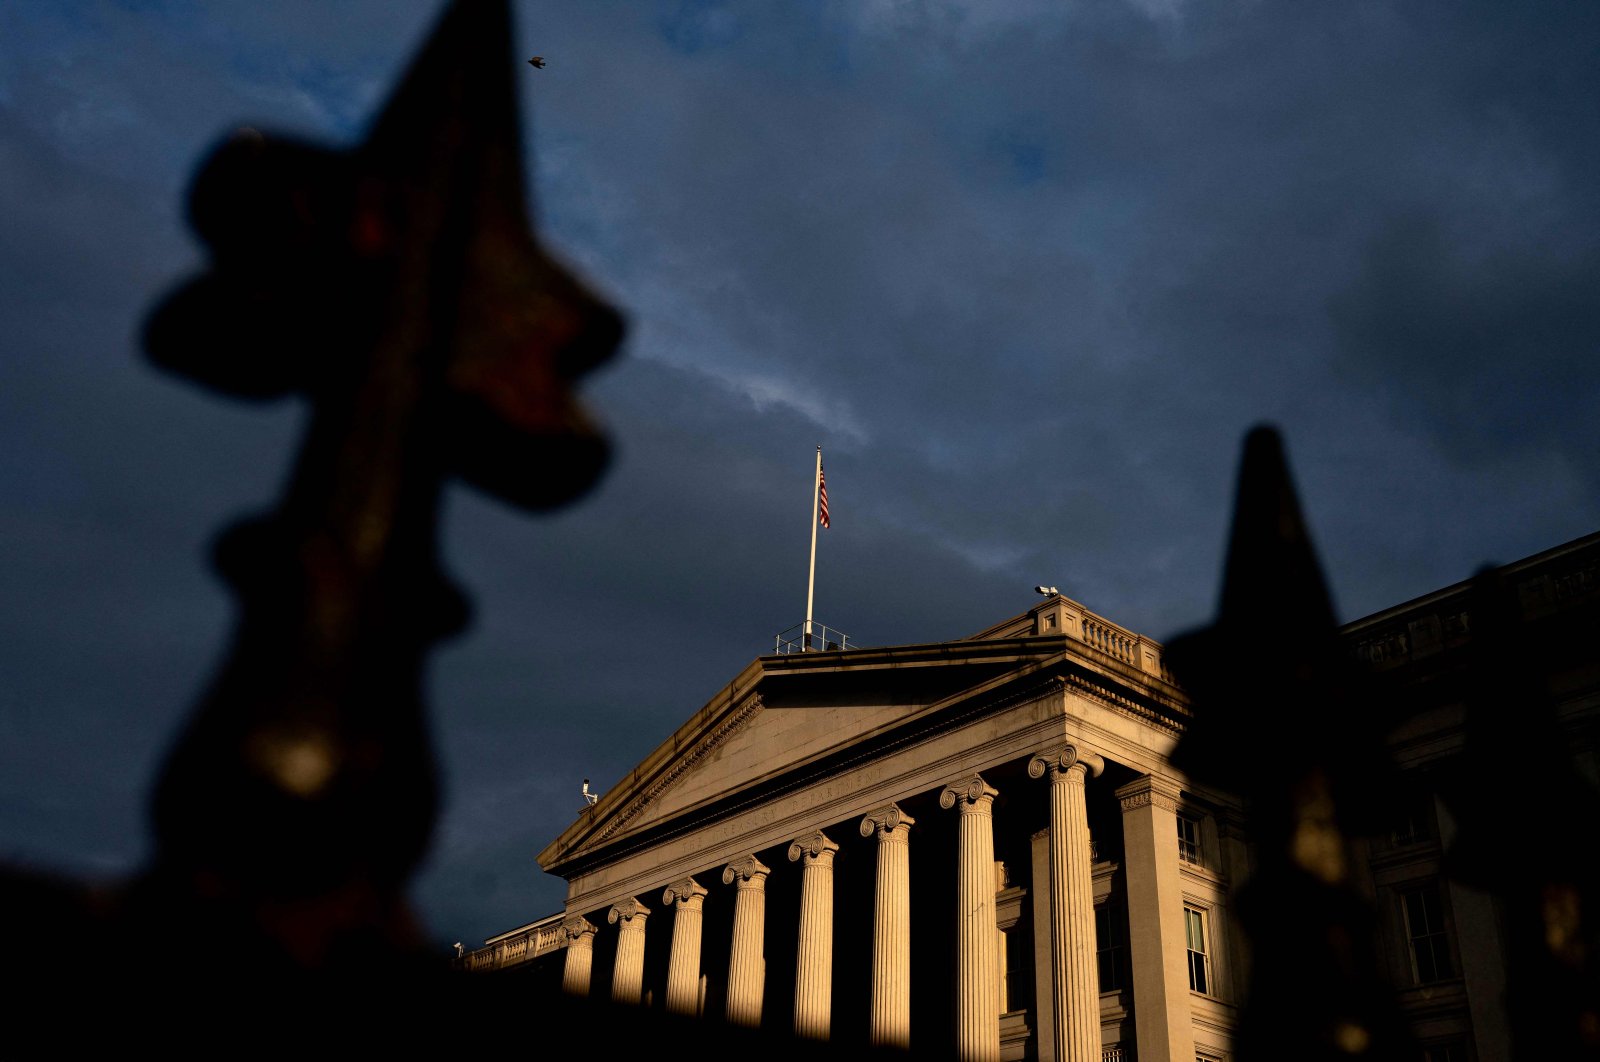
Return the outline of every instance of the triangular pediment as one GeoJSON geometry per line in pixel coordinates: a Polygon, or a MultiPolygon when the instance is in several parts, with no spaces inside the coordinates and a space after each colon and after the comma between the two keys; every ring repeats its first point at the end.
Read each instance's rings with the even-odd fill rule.
{"type": "Polygon", "coordinates": [[[828,762],[908,725],[941,706],[1015,680],[1062,656],[1064,639],[1025,637],[764,657],[752,662],[732,681],[540,854],[538,863],[551,873],[645,834],[684,828],[785,777],[828,762]]]}

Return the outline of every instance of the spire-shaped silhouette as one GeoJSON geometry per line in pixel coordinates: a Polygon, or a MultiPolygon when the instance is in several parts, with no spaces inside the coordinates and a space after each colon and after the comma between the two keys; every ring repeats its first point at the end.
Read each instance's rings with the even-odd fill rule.
{"type": "Polygon", "coordinates": [[[1357,684],[1340,643],[1335,616],[1276,429],[1262,425],[1246,436],[1216,620],[1210,627],[1174,639],[1168,649],[1168,666],[1191,694],[1193,717],[1172,759],[1192,780],[1243,795],[1259,862],[1240,892],[1237,907],[1249,941],[1249,984],[1236,1055],[1240,1062],[1363,1058],[1413,1062],[1415,1053],[1379,960],[1374,913],[1355,882],[1349,834],[1353,824],[1371,822],[1394,778],[1377,721],[1357,695],[1357,684]]]}

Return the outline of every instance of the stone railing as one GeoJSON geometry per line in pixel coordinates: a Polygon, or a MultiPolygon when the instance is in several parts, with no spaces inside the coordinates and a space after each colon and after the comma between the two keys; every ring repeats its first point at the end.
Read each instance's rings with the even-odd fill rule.
{"type": "Polygon", "coordinates": [[[458,965],[470,972],[483,972],[504,969],[524,964],[563,947],[562,915],[558,914],[489,941],[482,947],[466,952],[457,959],[458,965]]]}
{"type": "Polygon", "coordinates": [[[1137,652],[1139,636],[1091,615],[1085,615],[1083,621],[1083,640],[1089,644],[1116,658],[1135,665],[1139,663],[1137,652]]]}
{"type": "Polygon", "coordinates": [[[1166,664],[1163,646],[1154,640],[1130,631],[1098,615],[1082,610],[1079,617],[1082,641],[1095,648],[1148,674],[1155,675],[1170,684],[1177,685],[1166,664]]]}
{"type": "Polygon", "coordinates": [[[1048,594],[1048,599],[1024,615],[1011,619],[970,636],[969,641],[1035,636],[1066,636],[1174,686],[1179,685],[1166,665],[1165,650],[1161,643],[1133,632],[1085,608],[1082,604],[1063,595],[1055,588],[1037,587],[1037,591],[1048,594]]]}

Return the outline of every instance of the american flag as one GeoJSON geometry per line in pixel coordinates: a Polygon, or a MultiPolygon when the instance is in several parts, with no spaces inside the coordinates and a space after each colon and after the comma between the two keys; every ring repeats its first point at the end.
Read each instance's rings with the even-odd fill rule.
{"type": "Polygon", "coordinates": [[[819,521],[822,527],[826,529],[830,527],[827,490],[825,480],[825,472],[819,464],[818,511],[819,521]]]}

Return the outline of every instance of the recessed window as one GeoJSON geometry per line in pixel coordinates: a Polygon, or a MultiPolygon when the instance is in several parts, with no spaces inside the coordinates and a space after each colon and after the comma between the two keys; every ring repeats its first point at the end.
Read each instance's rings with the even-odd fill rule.
{"type": "Polygon", "coordinates": [[[1390,838],[1392,843],[1397,846],[1413,845],[1432,840],[1435,836],[1432,794],[1414,794],[1403,800],[1397,810],[1390,838]]]}
{"type": "Polygon", "coordinates": [[[1191,989],[1197,992],[1209,994],[1210,980],[1205,911],[1185,905],[1184,912],[1189,980],[1191,989]]]}
{"type": "Polygon", "coordinates": [[[1466,1048],[1460,1041],[1451,1041],[1424,1045],[1422,1049],[1421,1058],[1423,1062],[1467,1062],[1466,1048]]]}
{"type": "Polygon", "coordinates": [[[1002,1013],[1026,1010],[1030,1007],[1033,994],[1032,958],[1030,922],[1020,921],[1001,933],[1001,965],[1002,1013]]]}
{"type": "Polygon", "coordinates": [[[1126,952],[1123,946],[1121,909],[1109,900],[1095,906],[1095,917],[1099,989],[1101,993],[1119,990],[1126,986],[1126,952]]]}
{"type": "Polygon", "coordinates": [[[1199,820],[1181,813],[1176,817],[1179,853],[1181,859],[1191,864],[1198,865],[1202,864],[1201,853],[1199,820]]]}
{"type": "Polygon", "coordinates": [[[1400,895],[1412,966],[1413,984],[1423,984],[1448,979],[1456,976],[1437,882],[1429,883],[1403,890],[1400,895]]]}

